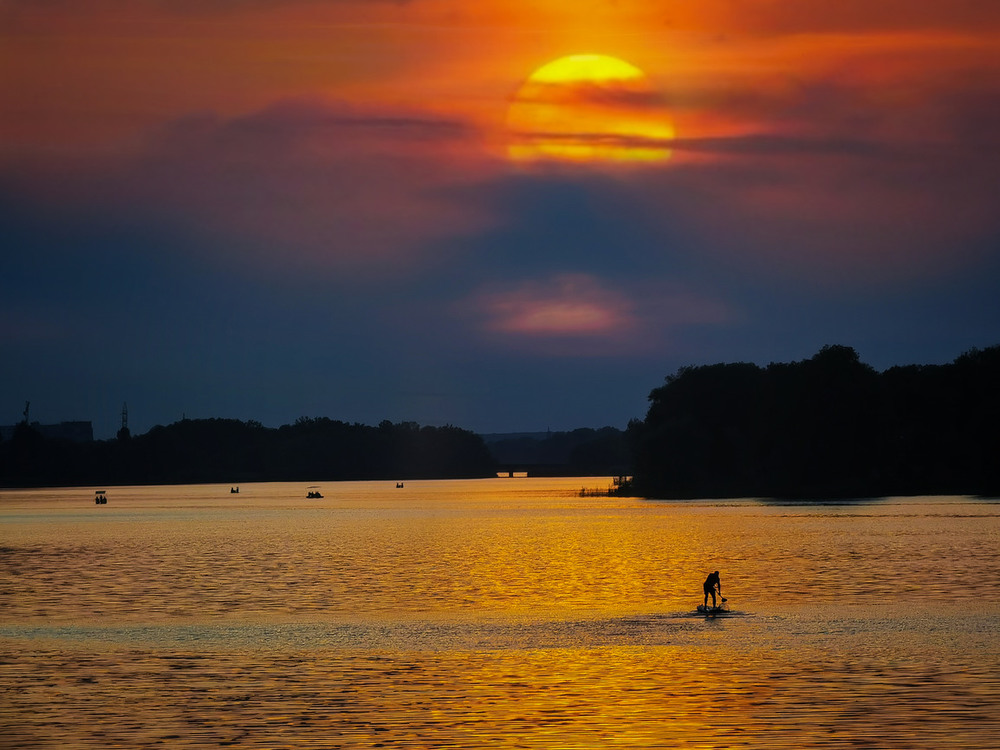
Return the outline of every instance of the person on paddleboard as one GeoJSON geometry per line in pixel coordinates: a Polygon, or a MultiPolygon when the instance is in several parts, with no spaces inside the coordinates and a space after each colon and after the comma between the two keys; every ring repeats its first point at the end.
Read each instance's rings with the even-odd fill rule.
{"type": "Polygon", "coordinates": [[[704,603],[707,608],[708,597],[711,595],[713,604],[713,609],[716,605],[716,590],[718,590],[719,597],[721,598],[721,583],[719,571],[715,571],[708,576],[703,585],[705,598],[704,603]]]}

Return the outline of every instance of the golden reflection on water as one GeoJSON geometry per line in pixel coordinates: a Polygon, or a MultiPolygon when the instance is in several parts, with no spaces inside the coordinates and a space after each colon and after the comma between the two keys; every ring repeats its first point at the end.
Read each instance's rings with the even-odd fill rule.
{"type": "Polygon", "coordinates": [[[684,503],[577,497],[589,480],[516,480],[350,484],[324,486],[322,500],[305,500],[305,484],[251,485],[230,497],[227,487],[110,488],[108,505],[95,507],[88,492],[64,489],[0,493],[0,747],[92,746],[377,747],[994,748],[1000,724],[1000,655],[998,651],[1000,507],[960,497],[812,506],[747,501],[684,503]],[[735,612],[716,621],[691,616],[705,574],[718,567],[735,612]]]}
{"type": "Polygon", "coordinates": [[[36,648],[4,659],[6,746],[94,746],[391,747],[673,747],[696,748],[745,747],[867,747],[924,748],[995,747],[996,667],[962,663],[955,667],[902,662],[889,667],[842,655],[762,655],[738,662],[730,651],[661,648],[539,649],[460,652],[214,651],[122,649],[107,652],[36,648]],[[992,695],[981,688],[992,683],[992,695]]]}

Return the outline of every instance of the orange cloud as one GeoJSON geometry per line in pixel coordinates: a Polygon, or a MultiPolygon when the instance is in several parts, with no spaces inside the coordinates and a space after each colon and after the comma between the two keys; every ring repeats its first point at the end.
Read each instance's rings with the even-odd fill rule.
{"type": "Polygon", "coordinates": [[[553,356],[609,356],[658,350],[675,331],[689,327],[714,326],[732,322],[736,314],[724,303],[711,297],[687,290],[677,285],[658,282],[624,282],[617,287],[586,273],[565,273],[542,279],[526,281],[512,285],[493,285],[478,292],[464,303],[462,309],[491,341],[515,348],[526,349],[553,356]]]}
{"type": "Polygon", "coordinates": [[[630,303],[618,294],[603,287],[587,275],[570,274],[561,276],[544,283],[530,282],[516,288],[498,292],[487,293],[478,304],[486,319],[486,328],[496,332],[530,336],[604,336],[625,333],[635,324],[630,303]]]}

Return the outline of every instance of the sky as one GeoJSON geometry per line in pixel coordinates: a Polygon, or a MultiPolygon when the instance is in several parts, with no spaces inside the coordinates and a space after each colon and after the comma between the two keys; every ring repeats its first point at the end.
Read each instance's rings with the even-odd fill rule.
{"type": "Polygon", "coordinates": [[[780,2],[773,0],[478,0],[0,0],[0,424],[14,424],[30,400],[32,421],[91,420],[98,438],[113,437],[125,402],[133,434],[186,417],[252,419],[274,427],[304,416],[374,424],[384,420],[457,426],[483,433],[617,426],[645,415],[648,393],[682,365],[805,360],[827,344],[851,345],[873,368],[950,362],[968,349],[1000,345],[1000,6],[991,0],[863,0],[780,2]]]}

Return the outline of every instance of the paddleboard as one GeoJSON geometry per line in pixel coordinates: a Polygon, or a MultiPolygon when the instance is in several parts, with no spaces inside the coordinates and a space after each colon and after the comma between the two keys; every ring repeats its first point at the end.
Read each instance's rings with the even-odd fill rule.
{"type": "Polygon", "coordinates": [[[710,606],[704,605],[697,605],[697,613],[708,615],[714,615],[727,612],[725,605],[710,606]]]}

